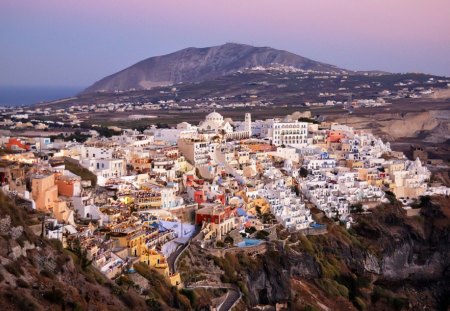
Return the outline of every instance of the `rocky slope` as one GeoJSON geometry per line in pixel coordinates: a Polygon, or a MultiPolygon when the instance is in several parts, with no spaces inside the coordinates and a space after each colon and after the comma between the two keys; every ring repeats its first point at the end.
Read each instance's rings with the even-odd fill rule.
{"type": "Polygon", "coordinates": [[[77,262],[77,258],[69,253],[62,250],[61,244],[38,237],[28,227],[31,223],[30,212],[16,205],[0,192],[0,286],[2,310],[124,310],[134,307],[142,310],[147,309],[144,299],[140,298],[136,292],[124,290],[104,277],[93,269],[82,270],[77,262]]]}
{"type": "Polygon", "coordinates": [[[358,115],[353,115],[329,116],[327,119],[351,126],[357,129],[362,129],[369,130],[386,140],[393,141],[404,138],[420,138],[429,143],[443,143],[450,139],[450,110],[428,110],[422,112],[386,113],[379,113],[366,116],[358,115]]]}
{"type": "Polygon", "coordinates": [[[0,310],[38,311],[43,310],[188,310],[196,309],[201,311],[203,306],[208,305],[212,295],[199,290],[186,292],[180,291],[170,285],[165,277],[143,265],[138,266],[140,272],[123,276],[113,281],[106,279],[99,271],[82,260],[77,253],[63,248],[60,242],[56,240],[49,240],[35,235],[30,226],[36,224],[39,228],[38,212],[27,209],[27,204],[18,204],[6,196],[0,190],[0,310]]]}
{"type": "Polygon", "coordinates": [[[213,279],[214,270],[219,268],[222,282],[237,284],[243,294],[243,299],[238,306],[239,311],[264,306],[270,310],[277,305],[284,305],[286,310],[447,310],[450,302],[447,296],[450,288],[449,262],[447,258],[450,254],[450,205],[447,198],[437,198],[430,202],[423,202],[421,215],[416,217],[408,217],[398,204],[381,206],[375,209],[372,214],[362,215],[355,215],[358,224],[349,231],[331,222],[328,223],[329,234],[306,237],[300,234],[290,234],[282,230],[278,230],[278,240],[269,242],[268,250],[263,254],[242,251],[237,254],[226,254],[222,256],[205,256],[197,257],[195,249],[184,259],[185,263],[195,265],[197,273],[195,280],[213,279]]]}
{"type": "Polygon", "coordinates": [[[170,54],[148,58],[125,69],[102,79],[86,89],[83,93],[90,93],[94,92],[136,89],[147,89],[157,86],[169,85],[180,82],[195,82],[214,79],[250,67],[278,64],[304,69],[310,69],[320,71],[342,71],[334,66],[314,61],[304,57],[291,53],[267,47],[254,47],[249,45],[230,43],[222,45],[204,48],[187,48],[170,54]]]}

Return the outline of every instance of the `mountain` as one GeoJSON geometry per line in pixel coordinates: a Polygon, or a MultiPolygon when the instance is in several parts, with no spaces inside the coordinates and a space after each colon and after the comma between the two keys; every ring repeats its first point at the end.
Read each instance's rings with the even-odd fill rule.
{"type": "Polygon", "coordinates": [[[256,47],[248,45],[232,43],[228,43],[223,45],[204,48],[187,48],[170,54],[148,58],[129,67],[119,72],[106,77],[96,82],[82,93],[91,93],[95,92],[136,89],[147,89],[158,86],[165,86],[181,82],[198,82],[217,78],[246,68],[258,66],[268,66],[272,64],[277,64],[294,67],[299,69],[323,71],[334,71],[339,72],[343,70],[335,66],[315,61],[289,52],[266,47],[256,47]]]}

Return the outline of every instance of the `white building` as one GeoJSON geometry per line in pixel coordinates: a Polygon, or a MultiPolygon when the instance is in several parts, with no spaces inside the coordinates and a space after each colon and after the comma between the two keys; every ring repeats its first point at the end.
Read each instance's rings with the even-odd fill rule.
{"type": "Polygon", "coordinates": [[[296,121],[292,122],[287,122],[273,121],[269,129],[268,133],[268,137],[273,144],[278,146],[283,145],[303,145],[303,146],[307,144],[308,126],[308,122],[300,122],[296,121]]]}
{"type": "Polygon", "coordinates": [[[204,141],[199,141],[188,139],[179,139],[177,143],[180,152],[186,159],[188,161],[193,165],[198,165],[207,164],[210,159],[209,152],[210,154],[210,146],[208,142],[204,141]]]}
{"type": "Polygon", "coordinates": [[[214,111],[206,116],[205,121],[201,122],[199,126],[199,130],[203,132],[209,132],[220,133],[218,132],[224,131],[225,133],[229,133],[233,132],[233,128],[229,122],[224,121],[224,119],[222,115],[214,111]]]}

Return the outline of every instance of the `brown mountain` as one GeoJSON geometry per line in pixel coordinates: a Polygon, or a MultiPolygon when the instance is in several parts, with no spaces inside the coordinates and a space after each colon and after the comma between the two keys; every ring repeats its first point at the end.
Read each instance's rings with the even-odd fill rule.
{"type": "Polygon", "coordinates": [[[250,67],[278,64],[307,70],[328,71],[339,72],[343,70],[335,66],[315,61],[289,52],[266,47],[256,47],[242,44],[228,43],[223,45],[204,48],[187,48],[170,54],[148,58],[131,66],[119,72],[106,77],[98,81],[86,89],[83,93],[106,92],[118,90],[147,89],[158,86],[164,86],[182,82],[197,82],[212,79],[250,67]]]}

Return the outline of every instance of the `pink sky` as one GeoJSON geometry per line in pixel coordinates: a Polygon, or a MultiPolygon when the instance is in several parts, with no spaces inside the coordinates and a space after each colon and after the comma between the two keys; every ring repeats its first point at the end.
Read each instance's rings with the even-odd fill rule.
{"type": "MultiPolygon", "coordinates": [[[[350,69],[377,69],[402,72],[417,71],[450,75],[450,0],[322,0],[165,0],[161,1],[143,0],[3,0],[0,4],[0,45],[6,56],[0,63],[13,72],[20,71],[20,63],[33,64],[23,49],[36,57],[36,71],[46,64],[51,68],[65,66],[74,71],[73,79],[68,77],[66,83],[88,83],[149,56],[167,53],[189,46],[211,46],[231,41],[283,49],[314,59],[350,69]],[[67,64],[68,59],[72,60],[72,65],[67,64]],[[96,72],[85,72],[93,68],[96,72]]],[[[8,82],[7,78],[0,72],[0,84],[8,82]]],[[[16,79],[21,77],[17,72],[11,76],[16,79]]],[[[60,74],[57,69],[49,73],[60,74]]]]}

